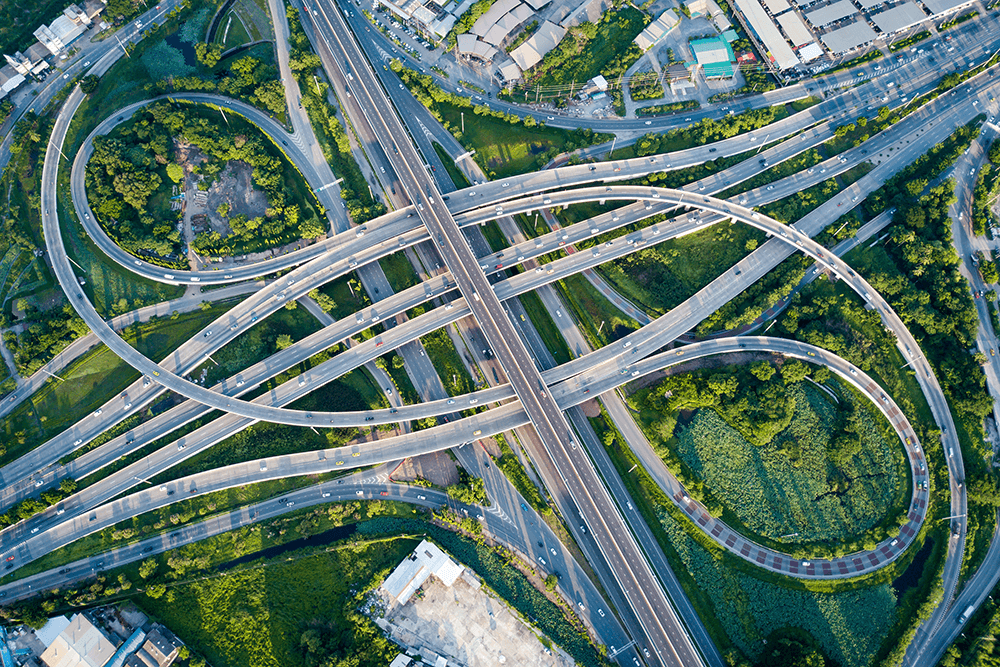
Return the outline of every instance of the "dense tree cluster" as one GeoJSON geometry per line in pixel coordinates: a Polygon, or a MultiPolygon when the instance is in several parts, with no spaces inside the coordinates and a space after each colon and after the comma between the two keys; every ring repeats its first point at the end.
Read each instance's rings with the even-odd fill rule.
{"type": "MultiPolygon", "coordinates": [[[[715,411],[728,423],[738,430],[747,441],[759,446],[769,443],[789,425],[797,407],[794,398],[787,390],[789,386],[803,381],[810,372],[814,374],[823,369],[812,369],[799,361],[787,361],[781,365],[779,373],[768,362],[758,362],[748,367],[729,368],[705,375],[684,374],[669,376],[661,385],[663,392],[649,393],[647,400],[649,408],[664,415],[686,410],[709,408],[715,411]]],[[[672,435],[674,427],[673,420],[663,420],[662,434],[664,441],[672,435]]]]}
{"type": "MultiPolygon", "coordinates": [[[[987,227],[991,224],[990,207],[995,197],[994,193],[1000,180],[1000,141],[994,140],[987,153],[989,161],[982,166],[978,175],[972,202],[972,224],[974,233],[981,236],[986,234],[987,227]]],[[[996,224],[996,220],[992,220],[992,224],[996,224]]]]}
{"type": "MultiPolygon", "coordinates": [[[[18,334],[8,329],[3,334],[3,342],[12,353],[19,374],[24,377],[28,377],[43,365],[43,360],[51,358],[55,350],[64,346],[66,342],[86,334],[89,330],[85,323],[68,303],[62,307],[42,311],[30,306],[22,299],[21,305],[29,322],[28,327],[18,334]]],[[[0,319],[0,325],[5,324],[6,315],[0,319]]]]}
{"type": "Polygon", "coordinates": [[[212,77],[204,77],[193,75],[163,79],[155,83],[152,92],[158,94],[181,91],[216,92],[231,97],[248,101],[275,116],[281,116],[286,112],[286,106],[283,86],[277,79],[277,71],[273,65],[266,64],[260,59],[246,55],[232,62],[227,69],[219,66],[221,53],[221,46],[201,43],[196,46],[196,56],[201,63],[214,69],[212,77]]]}
{"type": "Polygon", "coordinates": [[[968,283],[959,272],[960,260],[953,246],[948,208],[954,202],[953,181],[949,180],[930,188],[925,195],[918,196],[935,177],[953,163],[977,133],[976,125],[961,127],[945,142],[935,147],[888,182],[878,193],[882,205],[895,207],[894,224],[888,242],[866,254],[861,268],[872,286],[887,299],[923,347],[951,397],[952,407],[978,423],[991,411],[991,400],[985,388],[985,377],[974,353],[977,319],[968,283]]]}
{"type": "Polygon", "coordinates": [[[176,141],[195,146],[209,159],[194,169],[213,180],[230,161],[241,161],[253,167],[252,184],[267,194],[268,205],[265,216],[249,219],[244,216],[234,216],[228,220],[232,233],[224,237],[215,231],[199,233],[194,242],[195,249],[203,255],[225,255],[279,245],[297,237],[314,238],[325,231],[314,216],[303,217],[286,186],[283,171],[285,165],[276,148],[259,134],[248,136],[199,114],[198,108],[164,102],[148,106],[136,112],[132,123],[121,126],[108,136],[95,138],[93,154],[87,168],[87,188],[92,208],[109,235],[124,248],[135,254],[166,259],[179,253],[180,239],[172,213],[147,204],[164,182],[161,172],[173,181],[177,170],[163,167],[176,163],[176,141]]]}
{"type": "Polygon", "coordinates": [[[303,655],[303,666],[308,667],[360,667],[370,665],[382,665],[392,655],[394,646],[370,619],[357,611],[357,601],[352,598],[346,598],[342,623],[332,623],[314,619],[309,628],[302,633],[299,644],[303,655]]]}
{"type": "Polygon", "coordinates": [[[482,479],[471,475],[462,467],[458,465],[459,482],[448,487],[446,490],[449,496],[460,502],[472,505],[481,505],[488,506],[490,503],[486,493],[484,483],[482,479]]]}

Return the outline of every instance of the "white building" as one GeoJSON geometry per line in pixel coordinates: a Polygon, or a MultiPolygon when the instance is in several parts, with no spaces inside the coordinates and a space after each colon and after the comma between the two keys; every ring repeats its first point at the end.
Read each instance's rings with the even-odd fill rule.
{"type": "Polygon", "coordinates": [[[117,646],[105,633],[95,626],[83,614],[76,614],[70,620],[69,624],[43,653],[40,660],[48,667],[104,667],[115,653],[117,646]]]}
{"type": "Polygon", "coordinates": [[[452,586],[465,569],[456,563],[436,545],[424,539],[416,548],[413,553],[401,562],[386,579],[380,587],[399,604],[405,604],[409,599],[424,583],[432,575],[436,576],[448,587],[452,586]]]}

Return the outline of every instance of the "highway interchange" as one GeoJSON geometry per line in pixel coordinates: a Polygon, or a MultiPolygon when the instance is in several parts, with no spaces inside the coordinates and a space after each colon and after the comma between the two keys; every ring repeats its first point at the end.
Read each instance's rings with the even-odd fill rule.
{"type": "MultiPolygon", "coordinates": [[[[487,433],[501,431],[529,419],[541,431],[545,451],[533,451],[532,456],[551,456],[563,480],[566,474],[579,476],[574,484],[583,501],[580,509],[592,532],[618,536],[601,542],[640,552],[621,520],[611,526],[619,511],[588,463],[577,449],[572,433],[561,412],[566,406],[557,400],[558,389],[602,369],[619,383],[622,378],[662,368],[666,361],[649,356],[682,334],[798,248],[836,274],[876,307],[886,324],[896,333],[904,356],[916,359],[917,376],[946,438],[955,433],[943,396],[918,347],[888,305],[841,261],[824,252],[809,238],[884,181],[884,175],[871,176],[855,184],[835,203],[833,199],[801,223],[787,228],[742,206],[751,198],[753,206],[775,199],[827,178],[865,159],[859,149],[845,154],[852,161],[828,160],[826,165],[775,184],[777,192],[753,192],[728,203],[700,194],[706,189],[706,183],[689,186],[696,194],[634,186],[606,186],[566,190],[567,187],[629,179],[663,169],[676,168],[705,161],[707,147],[677,154],[595,164],[596,170],[587,166],[565,167],[497,182],[480,184],[445,200],[429,180],[422,159],[407,142],[397,142],[393,137],[405,135],[395,114],[372,114],[372,129],[380,136],[385,155],[402,158],[389,160],[415,207],[390,213],[383,221],[366,225],[363,233],[344,229],[321,247],[317,245],[277,269],[302,265],[266,286],[228,313],[214,335],[208,331],[159,364],[141,357],[113,332],[77,290],[75,276],[62,248],[57,216],[54,215],[55,167],[58,164],[58,147],[73,112],[60,115],[46,159],[42,211],[55,272],[74,305],[99,337],[152,381],[131,387],[110,411],[91,417],[93,422],[64,435],[62,454],[72,437],[71,451],[148,402],[165,387],[194,400],[182,404],[187,416],[174,415],[165,421],[161,436],[212,406],[228,413],[223,419],[248,424],[257,418],[309,426],[361,424],[362,415],[315,413],[307,415],[262,404],[283,405],[385,351],[471,313],[485,331],[511,382],[502,390],[486,390],[481,402],[492,402],[517,394],[517,402],[426,431],[424,442],[435,440],[445,447],[469,441],[475,430],[487,433]],[[511,279],[490,285],[485,273],[495,273],[500,268],[483,262],[462,240],[458,227],[514,213],[574,202],[617,199],[641,202],[595,220],[573,225],[558,234],[572,234],[571,243],[591,236],[596,228],[601,234],[627,223],[682,206],[699,209],[704,213],[685,216],[663,240],[729,218],[766,229],[774,238],[679,308],[622,341],[623,348],[596,350],[550,372],[539,373],[502,307],[501,300],[627,253],[647,242],[656,242],[657,228],[648,228],[628,241],[615,241],[600,253],[579,252],[511,279]],[[327,369],[319,366],[305,374],[306,387],[299,380],[278,388],[284,392],[271,400],[251,403],[235,399],[268,377],[249,369],[246,372],[253,380],[234,386],[225,383],[214,391],[185,381],[181,375],[204,361],[205,357],[288,300],[300,297],[316,286],[359,266],[366,266],[386,254],[430,239],[441,251],[448,272],[358,314],[362,319],[339,322],[339,330],[318,332],[315,343],[303,342],[282,361],[284,369],[380,320],[457,289],[461,297],[450,301],[451,309],[439,306],[424,323],[419,317],[383,333],[384,345],[376,355],[375,341],[350,348],[350,361],[335,358],[327,369]],[[657,360],[661,365],[640,370],[637,365],[657,360]]],[[[638,606],[669,611],[661,616],[637,610],[649,645],[661,664],[692,664],[699,659],[675,619],[666,597],[633,601],[638,606]]],[[[378,67],[373,72],[352,40],[340,38],[348,33],[339,14],[314,5],[327,23],[326,38],[337,41],[337,47],[347,53],[358,81],[351,87],[356,93],[370,96],[364,108],[387,109],[391,106],[377,96],[385,94],[375,80],[378,67]]],[[[166,274],[113,248],[102,248],[126,268],[165,282],[232,282],[277,270],[261,265],[225,271],[166,274]]],[[[384,411],[370,414],[380,423],[415,417],[413,415],[450,413],[449,402],[399,408],[399,413],[384,411]]],[[[811,137],[807,131],[800,140],[780,143],[769,151],[786,151],[786,158],[831,136],[830,123],[816,126],[811,137]]],[[[968,110],[968,105],[955,103],[938,115],[938,132],[923,138],[928,141],[976,115],[968,110]]],[[[21,468],[1,471],[5,482],[21,482],[10,489],[30,490],[36,480],[29,476],[45,465],[37,465],[40,460],[24,461],[21,468]]],[[[72,511],[43,532],[20,543],[19,549],[29,549],[30,540],[52,539],[60,526],[71,538],[79,530],[87,531],[101,523],[71,527],[72,511]]],[[[621,562],[629,560],[624,551],[606,556],[636,582],[654,579],[642,555],[633,559],[638,564],[638,574],[621,562]]],[[[954,514],[964,513],[961,459],[949,460],[954,514]]],[[[742,173],[720,174],[707,185],[711,193],[756,174],[754,160],[742,162],[742,173]]],[[[763,138],[755,137],[762,145],[782,133],[793,134],[816,124],[817,120],[805,113],[763,138]]],[[[81,510],[105,511],[100,504],[118,494],[110,485],[102,492],[97,484],[88,499],[77,499],[81,510]]],[[[519,262],[541,255],[547,244],[556,241],[555,232],[539,246],[511,249],[519,262]]],[[[926,133],[926,127],[906,129],[919,122],[917,113],[900,123],[890,132],[904,135],[926,133]]],[[[73,199],[83,224],[91,218],[74,176],[73,199]]],[[[964,100],[993,85],[985,76],[960,90],[964,100]]],[[[719,153],[742,151],[746,139],[719,141],[719,153]]],[[[314,188],[322,187],[322,176],[303,169],[308,160],[295,161],[314,188]]],[[[872,138],[871,153],[899,140],[887,136],[872,138]]],[[[908,150],[909,156],[896,153],[896,170],[907,162],[902,158],[914,158],[922,152],[917,144],[908,150]]],[[[843,119],[853,117],[851,101],[838,98],[843,119]]],[[[881,410],[885,401],[869,387],[862,387],[881,410]]],[[[79,90],[72,93],[64,109],[73,109],[80,101],[79,90]]],[[[412,452],[420,452],[420,438],[414,434],[399,437],[416,445],[412,452]]],[[[955,541],[951,551],[959,555],[948,560],[960,563],[961,540],[955,541]]],[[[39,455],[57,461],[54,447],[39,455]]],[[[911,465],[919,465],[919,450],[911,451],[911,465]]],[[[15,494],[4,492],[5,506],[17,498],[15,494]]],[[[105,130],[116,123],[119,115],[107,120],[105,130]]],[[[289,148],[277,132],[268,132],[289,148]]],[[[327,458],[336,467],[337,453],[327,458]]],[[[100,456],[94,456],[92,466],[100,464],[100,456]]],[[[104,233],[88,229],[98,239],[104,233]]],[[[50,484],[55,476],[40,479],[50,484]]],[[[914,502],[920,501],[915,487],[914,502]]],[[[267,131],[265,118],[259,123],[267,131]]],[[[240,110],[253,115],[253,109],[240,110]]],[[[914,481],[920,476],[914,468],[914,481]]]]}

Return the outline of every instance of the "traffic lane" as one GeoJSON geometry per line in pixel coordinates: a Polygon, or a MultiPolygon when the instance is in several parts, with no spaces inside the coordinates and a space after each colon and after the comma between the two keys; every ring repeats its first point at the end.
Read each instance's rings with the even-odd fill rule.
{"type": "Polygon", "coordinates": [[[356,445],[273,458],[257,459],[196,474],[107,502],[137,484],[175,464],[168,459],[178,451],[170,445],[156,452],[163,461],[158,467],[147,461],[138,471],[127,469],[113,475],[114,479],[93,492],[98,498],[88,502],[89,495],[86,488],[71,498],[80,502],[79,508],[66,503],[66,513],[60,517],[49,511],[38,517],[50,526],[41,525],[40,532],[18,536],[16,544],[5,547],[16,555],[15,565],[19,567],[57,548],[130,517],[172,504],[177,494],[188,498],[263,480],[339,471],[396,460],[453,447],[472,439],[475,429],[498,428],[497,432],[527,423],[522,410],[517,404],[500,407],[491,411],[488,420],[478,416],[468,417],[421,431],[366,443],[364,447],[356,445]]]}
{"type": "MultiPolygon", "coordinates": [[[[639,369],[643,374],[655,371],[662,367],[685,362],[702,354],[716,354],[727,353],[748,347],[763,350],[779,350],[806,360],[813,361],[810,357],[817,357],[812,346],[781,339],[752,339],[726,340],[717,341],[708,341],[685,348],[683,360],[673,353],[665,353],[640,362],[639,369]]],[[[581,387],[578,381],[574,387],[565,386],[575,383],[565,383],[563,387],[555,388],[552,393],[560,398],[560,402],[565,407],[587,400],[586,392],[580,392],[581,387]],[[572,398],[569,402],[565,400],[568,395],[572,398]]],[[[842,368],[838,371],[851,383],[870,396],[885,411],[875,398],[872,392],[880,391],[875,384],[858,372],[849,368],[850,374],[842,368]]],[[[596,386],[598,393],[602,393],[629,380],[632,376],[622,378],[622,374],[616,372],[616,368],[605,368],[603,380],[611,380],[611,384],[595,385],[593,376],[586,379],[587,387],[596,386]]],[[[206,493],[205,482],[196,475],[189,479],[180,480],[175,484],[181,488],[189,488],[191,493],[206,493]]],[[[351,450],[352,458],[358,459],[350,465],[364,465],[372,462],[367,458],[359,458],[367,455],[367,451],[355,445],[351,450]]],[[[159,473],[161,467],[151,464],[149,460],[133,465],[144,471],[144,478],[159,473]]],[[[820,352],[819,360],[838,370],[833,361],[845,367],[850,366],[834,356],[820,352]]],[[[83,495],[97,491],[93,486],[68,500],[67,506],[81,501],[86,507],[86,502],[80,500],[83,495]]],[[[317,463],[316,452],[306,455],[306,460],[320,466],[327,466],[325,453],[317,460],[323,463],[317,463]]],[[[260,473],[275,468],[276,464],[267,465],[268,459],[262,459],[260,473]]],[[[892,422],[906,434],[905,418],[902,422],[897,422],[886,412],[892,422]]],[[[209,438],[199,434],[194,440],[198,443],[206,443],[210,446],[209,438]]],[[[170,496],[175,487],[164,485],[159,490],[170,496]]],[[[69,515],[60,520],[65,523],[81,513],[71,511],[69,515]]],[[[48,516],[39,516],[33,523],[38,523],[45,519],[52,520],[52,512],[48,512],[48,516]]],[[[211,480],[216,479],[215,471],[210,471],[201,475],[211,480]]],[[[423,436],[407,439],[404,435],[396,442],[407,442],[411,440],[421,440],[423,436]]],[[[106,492],[116,496],[122,489],[116,488],[106,492]]],[[[345,466],[345,460],[340,458],[334,466],[345,466]]],[[[245,470],[239,466],[230,466],[245,475],[245,470]]],[[[479,426],[487,427],[484,421],[480,415],[479,426]]],[[[223,422],[224,418],[208,426],[217,426],[223,422]]],[[[132,480],[145,481],[137,476],[132,476],[132,480]]],[[[914,446],[919,456],[919,452],[914,435],[914,446]]],[[[120,477],[127,480],[130,473],[126,473],[120,477]]],[[[882,400],[889,406],[889,402],[883,396],[882,400]]],[[[494,413],[485,417],[494,417],[499,416],[494,413]]],[[[172,448],[167,447],[160,451],[165,452],[172,448]]],[[[285,461],[279,460],[279,465],[285,461]]],[[[133,507],[133,503],[126,506],[133,507]]]]}
{"type": "MultiPolygon", "coordinates": [[[[482,323],[487,324],[497,332],[503,332],[504,328],[498,320],[493,319],[492,315],[497,309],[498,303],[494,295],[489,291],[484,274],[477,272],[470,276],[462,270],[463,262],[458,260],[464,260],[465,265],[474,260],[467,245],[462,244],[456,248],[454,236],[445,237],[442,232],[446,231],[450,233],[457,232],[457,228],[450,216],[445,215],[443,219],[437,211],[431,208],[423,218],[430,228],[439,234],[439,239],[445,248],[445,259],[450,265],[460,287],[466,287],[463,292],[478,288],[484,290],[482,296],[473,301],[481,304],[484,298],[491,309],[473,307],[474,311],[479,310],[476,314],[482,323]],[[442,227],[442,223],[449,223],[454,229],[442,227]]],[[[559,418],[559,414],[553,415],[551,409],[546,410],[544,406],[536,404],[537,397],[524,395],[525,391],[531,392],[535,389],[529,385],[523,375],[523,367],[517,367],[518,362],[523,364],[525,360],[518,358],[526,356],[523,350],[516,352],[509,349],[505,340],[496,339],[491,341],[495,350],[501,351],[501,359],[507,358],[508,362],[504,364],[512,383],[516,387],[520,384],[518,391],[530,416],[538,428],[550,432],[545,434],[545,439],[551,442],[555,434],[551,432],[551,424],[546,422],[550,419],[559,418]],[[511,363],[516,365],[511,369],[511,363]]],[[[411,195],[417,195],[418,202],[423,201],[429,208],[440,202],[439,195],[431,194],[426,197],[420,186],[419,181],[411,171],[407,175],[400,174],[411,195]]],[[[361,79],[371,78],[371,71],[364,65],[362,69],[356,69],[361,79]]],[[[373,123],[373,129],[378,133],[382,130],[385,119],[380,116],[379,123],[373,123]]],[[[405,156],[412,153],[412,147],[405,145],[397,148],[405,156]]],[[[379,90],[375,87],[360,86],[362,93],[367,94],[372,90],[379,90]]],[[[386,137],[382,140],[388,145],[392,144],[391,137],[386,137]]],[[[378,114],[377,107],[373,106],[373,114],[378,114]]],[[[390,118],[398,125],[398,120],[394,116],[390,118]]],[[[407,167],[404,161],[400,166],[407,167]]],[[[417,207],[423,209],[423,204],[417,207]]],[[[487,332],[487,338],[492,337],[487,332]]],[[[337,39],[335,31],[333,37],[337,39]]],[[[334,13],[339,20],[339,15],[334,13]]],[[[369,98],[369,102],[375,101],[369,98]]],[[[352,46],[357,47],[351,42],[352,46]]]]}
{"type": "Polygon", "coordinates": [[[101,571],[148,558],[206,538],[303,509],[333,502],[380,499],[384,491],[390,499],[431,509],[447,506],[454,508],[461,506],[441,491],[397,484],[379,484],[365,480],[363,471],[349,477],[283,493],[280,499],[272,498],[239,508],[221,516],[211,518],[107,552],[75,561],[66,565],[20,579],[0,587],[0,591],[9,601],[36,595],[39,590],[63,586],[91,576],[98,569],[97,564],[102,563],[101,571]]]}

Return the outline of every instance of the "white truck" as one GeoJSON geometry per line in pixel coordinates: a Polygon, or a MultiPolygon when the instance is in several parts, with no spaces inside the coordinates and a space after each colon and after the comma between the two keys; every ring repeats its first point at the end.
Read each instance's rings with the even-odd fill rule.
{"type": "Polygon", "coordinates": [[[969,605],[965,610],[958,618],[958,623],[963,624],[969,619],[975,610],[975,606],[969,605]]]}

